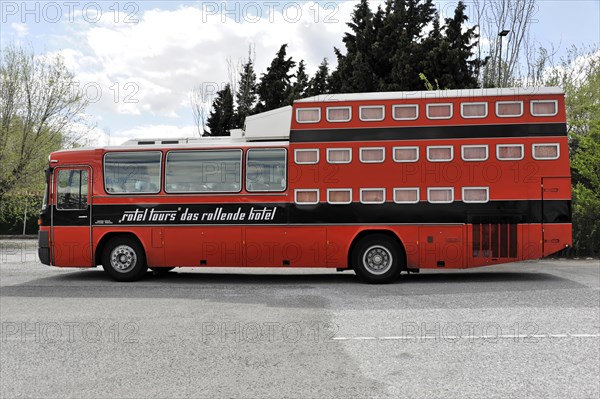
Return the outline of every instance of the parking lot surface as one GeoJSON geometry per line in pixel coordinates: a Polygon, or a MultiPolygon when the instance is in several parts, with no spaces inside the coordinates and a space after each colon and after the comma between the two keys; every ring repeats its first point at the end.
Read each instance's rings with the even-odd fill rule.
{"type": "Polygon", "coordinates": [[[440,398],[600,398],[600,269],[599,260],[544,260],[457,271],[433,270],[402,277],[396,284],[362,285],[351,272],[298,269],[177,269],[165,275],[152,275],[137,283],[115,283],[101,270],[66,270],[44,266],[36,260],[36,241],[0,241],[0,397],[69,397],[76,398],[295,397],[302,398],[349,397],[440,398]]]}

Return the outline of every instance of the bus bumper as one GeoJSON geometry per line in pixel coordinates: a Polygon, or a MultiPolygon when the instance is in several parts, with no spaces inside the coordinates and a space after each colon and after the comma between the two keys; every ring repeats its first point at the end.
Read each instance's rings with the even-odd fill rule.
{"type": "Polygon", "coordinates": [[[45,230],[38,230],[38,256],[41,263],[46,265],[50,265],[50,260],[49,237],[49,232],[45,230]]]}

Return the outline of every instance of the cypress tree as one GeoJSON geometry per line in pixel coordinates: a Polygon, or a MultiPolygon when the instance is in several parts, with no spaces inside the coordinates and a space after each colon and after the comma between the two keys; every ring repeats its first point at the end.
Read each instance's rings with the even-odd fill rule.
{"type": "Polygon", "coordinates": [[[288,104],[291,90],[291,79],[293,75],[289,73],[296,64],[291,57],[286,59],[286,52],[287,44],[283,44],[268,68],[266,73],[262,75],[258,88],[259,101],[255,109],[256,112],[262,112],[278,108],[288,104]]]}
{"type": "Polygon", "coordinates": [[[232,127],[234,120],[234,115],[233,96],[230,84],[227,84],[224,89],[218,91],[213,102],[212,109],[208,118],[207,124],[210,129],[210,136],[226,136],[230,135],[230,130],[232,127]]]}
{"type": "Polygon", "coordinates": [[[473,88],[478,86],[477,78],[480,66],[485,62],[479,59],[469,60],[472,58],[479,36],[475,31],[477,26],[471,27],[463,32],[463,25],[469,20],[465,13],[466,5],[461,1],[459,1],[453,18],[446,18],[445,23],[445,41],[448,49],[446,59],[442,61],[445,67],[444,82],[445,86],[449,88],[473,88]]]}
{"type": "Polygon", "coordinates": [[[331,91],[342,92],[351,92],[366,91],[373,85],[368,82],[372,82],[371,47],[373,43],[374,36],[373,27],[373,15],[370,9],[368,0],[361,0],[355,7],[351,17],[352,19],[347,25],[351,31],[345,33],[343,40],[346,48],[346,53],[344,56],[338,48],[334,49],[338,62],[338,66],[332,75],[330,81],[331,91]]]}
{"type": "Polygon", "coordinates": [[[346,54],[334,47],[339,66],[331,74],[328,89],[332,92],[359,92],[368,91],[423,90],[423,85],[419,74],[424,74],[431,82],[438,81],[440,88],[465,88],[476,87],[478,70],[486,61],[473,58],[474,48],[477,44],[478,36],[475,32],[476,26],[463,31],[464,24],[467,20],[464,3],[459,2],[453,18],[447,18],[443,27],[440,27],[440,21],[432,0],[387,0],[383,9],[380,5],[374,14],[370,11],[367,0],[362,0],[354,9],[351,22],[347,24],[351,31],[345,34],[343,41],[346,48],[346,54]],[[429,26],[434,27],[427,35],[424,29],[429,26]]]}
{"type": "Polygon", "coordinates": [[[308,88],[309,82],[309,78],[306,72],[306,66],[304,60],[301,60],[298,65],[298,69],[295,75],[295,81],[292,87],[290,94],[290,98],[287,100],[290,105],[294,100],[299,99],[305,97],[308,88]]]}
{"type": "Polygon", "coordinates": [[[326,93],[328,92],[329,66],[327,58],[324,58],[318,69],[315,74],[310,80],[308,86],[307,92],[307,96],[313,96],[326,93]]]}
{"type": "Polygon", "coordinates": [[[256,74],[254,71],[254,64],[249,54],[248,61],[244,65],[240,77],[238,85],[238,90],[236,94],[237,109],[236,109],[234,121],[234,126],[239,128],[243,127],[247,116],[250,115],[255,105],[257,96],[256,91],[257,87],[256,78],[256,74]]]}
{"type": "Polygon", "coordinates": [[[384,36],[380,36],[385,53],[389,54],[388,58],[391,62],[389,75],[383,77],[383,83],[380,89],[392,91],[397,90],[418,90],[422,88],[420,80],[418,67],[419,61],[426,56],[421,45],[425,27],[434,19],[435,9],[431,0],[388,0],[386,11],[386,15],[383,32],[384,36]]]}

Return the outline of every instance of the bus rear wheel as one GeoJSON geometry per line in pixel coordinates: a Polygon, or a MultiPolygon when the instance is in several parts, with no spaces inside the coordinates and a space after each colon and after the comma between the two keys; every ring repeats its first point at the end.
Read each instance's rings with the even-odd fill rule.
{"type": "Polygon", "coordinates": [[[121,236],[111,239],[106,246],[102,256],[102,264],[105,272],[117,281],[128,282],[140,280],[145,274],[148,268],[147,268],[144,250],[137,240],[130,237],[121,236]]]}
{"type": "Polygon", "coordinates": [[[404,255],[400,246],[391,238],[385,235],[379,234],[374,234],[361,239],[354,248],[351,258],[353,267],[356,273],[363,281],[373,284],[390,283],[397,279],[404,267],[404,255]]]}

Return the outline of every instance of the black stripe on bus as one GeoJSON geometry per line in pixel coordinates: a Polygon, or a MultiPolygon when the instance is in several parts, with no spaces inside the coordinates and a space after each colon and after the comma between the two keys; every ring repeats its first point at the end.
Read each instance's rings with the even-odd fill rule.
{"type": "Polygon", "coordinates": [[[542,214],[542,201],[524,201],[492,201],[480,204],[457,202],[445,204],[434,204],[426,202],[420,202],[416,204],[403,204],[387,203],[375,205],[356,203],[345,205],[334,205],[323,203],[312,206],[291,206],[289,212],[290,223],[349,224],[353,223],[364,224],[374,223],[379,224],[389,224],[403,223],[418,224],[422,223],[431,224],[465,223],[486,224],[553,223],[571,223],[571,201],[563,200],[544,201],[542,214]]]}
{"type": "Polygon", "coordinates": [[[485,125],[440,126],[404,127],[372,128],[330,129],[298,130],[292,130],[290,134],[290,142],[333,142],[409,140],[434,139],[493,138],[524,137],[567,136],[566,123],[546,123],[544,124],[519,124],[485,125]]]}
{"type": "MultiPolygon", "coordinates": [[[[324,202],[314,205],[299,205],[286,203],[234,204],[148,204],[126,205],[93,205],[92,210],[92,222],[94,226],[146,225],[287,225],[325,224],[330,225],[373,224],[446,224],[450,223],[489,224],[554,223],[571,223],[571,202],[567,200],[550,200],[544,201],[537,200],[493,201],[480,204],[457,202],[445,204],[434,204],[426,202],[420,202],[416,204],[398,204],[390,202],[374,205],[355,203],[344,205],[332,205],[324,202]]],[[[54,226],[89,226],[89,220],[78,218],[79,212],[53,210],[54,226]]],[[[44,225],[49,225],[49,214],[44,218],[44,225]]]]}

